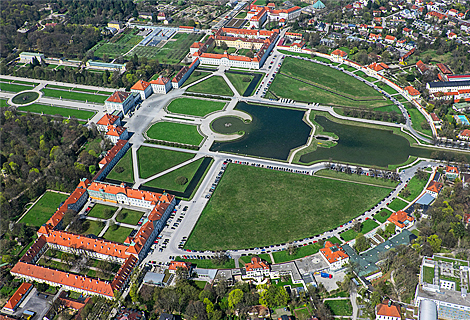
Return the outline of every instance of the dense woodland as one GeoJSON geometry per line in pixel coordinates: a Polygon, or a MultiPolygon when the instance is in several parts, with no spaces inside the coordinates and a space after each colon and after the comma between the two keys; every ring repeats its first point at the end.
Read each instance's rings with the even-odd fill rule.
{"type": "Polygon", "coordinates": [[[98,132],[84,127],[75,120],[60,120],[51,117],[20,113],[13,111],[6,111],[0,114],[0,154],[2,166],[2,173],[0,177],[1,189],[0,200],[2,217],[0,221],[1,233],[7,229],[10,221],[15,219],[21,214],[26,203],[42,194],[48,188],[56,190],[69,192],[74,190],[80,179],[84,177],[91,178],[92,174],[96,171],[100,153],[110,147],[109,142],[103,142],[88,151],[79,148],[88,140],[98,137],[98,132]]]}

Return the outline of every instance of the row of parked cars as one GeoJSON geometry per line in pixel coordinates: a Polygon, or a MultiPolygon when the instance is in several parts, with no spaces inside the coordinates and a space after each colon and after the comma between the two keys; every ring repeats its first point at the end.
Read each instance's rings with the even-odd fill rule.
{"type": "Polygon", "coordinates": [[[216,177],[213,184],[212,184],[208,194],[206,194],[205,198],[210,199],[211,196],[220,181],[221,178],[223,174],[224,173],[228,163],[228,161],[224,161],[221,167],[219,172],[216,177]]]}

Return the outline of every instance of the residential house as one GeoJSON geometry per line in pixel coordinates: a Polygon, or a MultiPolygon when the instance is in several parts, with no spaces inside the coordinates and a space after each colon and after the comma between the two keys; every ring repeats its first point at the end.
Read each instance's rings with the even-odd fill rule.
{"type": "Polygon", "coordinates": [[[109,126],[114,126],[112,125],[121,126],[121,117],[120,117],[116,115],[112,115],[107,113],[96,123],[97,126],[97,130],[101,132],[105,132],[107,131],[109,126]]]}
{"type": "Polygon", "coordinates": [[[401,309],[399,305],[389,300],[386,300],[376,306],[376,320],[400,320],[402,319],[401,314],[401,309]]]}
{"type": "Polygon", "coordinates": [[[153,13],[149,12],[138,12],[138,17],[144,19],[148,19],[152,20],[153,16],[153,13]]]}
{"type": "Polygon", "coordinates": [[[463,130],[459,133],[458,138],[461,140],[468,140],[466,141],[470,140],[470,131],[469,129],[465,129],[463,130]]]}
{"type": "Polygon", "coordinates": [[[330,270],[334,271],[341,269],[344,265],[348,263],[349,259],[349,255],[345,252],[343,248],[329,241],[326,241],[324,247],[325,248],[320,249],[321,254],[328,264],[330,270]]]}
{"type": "Polygon", "coordinates": [[[390,35],[386,35],[384,39],[385,42],[389,44],[394,44],[396,41],[396,37],[390,35]]]}
{"type": "Polygon", "coordinates": [[[187,270],[189,275],[191,268],[192,270],[192,265],[190,262],[182,261],[171,261],[169,267],[169,273],[170,273],[174,274],[178,268],[181,268],[187,270]]]}
{"type": "Polygon", "coordinates": [[[263,261],[257,256],[253,256],[251,260],[251,263],[246,263],[245,265],[246,273],[247,277],[260,277],[269,276],[270,272],[270,268],[267,262],[263,261]]]}
{"type": "Polygon", "coordinates": [[[150,83],[142,80],[138,80],[131,88],[131,92],[139,94],[142,100],[144,100],[149,96],[152,94],[152,88],[150,85],[150,83]]]}
{"type": "Polygon", "coordinates": [[[413,87],[411,86],[407,86],[406,88],[405,86],[403,93],[408,97],[411,99],[415,99],[419,98],[420,94],[420,92],[413,87]]]}
{"type": "Polygon", "coordinates": [[[347,53],[341,50],[337,49],[331,53],[331,56],[334,62],[342,63],[343,61],[343,60],[347,59],[348,55],[347,53]]]}
{"type": "Polygon", "coordinates": [[[409,214],[402,210],[399,210],[399,211],[392,213],[392,215],[386,220],[396,225],[397,229],[400,231],[407,228],[411,227],[414,223],[415,222],[415,218],[410,215],[412,214],[409,214]]]}
{"type": "Polygon", "coordinates": [[[446,173],[445,171],[446,178],[453,181],[454,180],[458,177],[459,177],[459,171],[457,167],[451,166],[447,166],[446,169],[446,173]]]}
{"type": "Polygon", "coordinates": [[[167,78],[162,76],[160,76],[155,80],[150,81],[151,86],[153,93],[164,94],[171,90],[172,86],[170,79],[167,78]]]}
{"type": "Polygon", "coordinates": [[[120,126],[115,125],[111,125],[107,127],[107,130],[105,134],[105,137],[115,144],[120,140],[126,140],[130,137],[128,133],[127,128],[120,126]]]}
{"type": "Polygon", "coordinates": [[[432,119],[433,123],[436,127],[437,128],[441,126],[442,122],[442,120],[433,112],[434,113],[430,113],[430,115],[432,119]]]}
{"type": "Polygon", "coordinates": [[[434,197],[436,198],[440,192],[443,187],[443,184],[439,182],[432,180],[434,181],[431,181],[426,189],[426,192],[430,194],[434,197]]]}
{"type": "Polygon", "coordinates": [[[418,70],[421,74],[423,74],[430,69],[420,60],[417,63],[416,61],[416,66],[418,70]]]}
{"type": "Polygon", "coordinates": [[[379,73],[383,73],[384,70],[388,70],[389,68],[389,66],[383,62],[379,63],[373,62],[375,63],[370,64],[365,70],[365,72],[369,75],[377,77],[377,76],[379,73]]]}
{"type": "Polygon", "coordinates": [[[106,111],[110,114],[117,110],[121,112],[125,115],[129,112],[129,110],[135,106],[136,96],[132,93],[121,91],[116,91],[105,101],[106,111]]]}

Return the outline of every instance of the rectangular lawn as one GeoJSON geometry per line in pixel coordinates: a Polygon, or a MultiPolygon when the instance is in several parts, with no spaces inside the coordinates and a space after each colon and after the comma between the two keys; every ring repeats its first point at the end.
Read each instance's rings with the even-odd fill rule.
{"type": "Polygon", "coordinates": [[[88,219],[84,222],[85,230],[81,232],[81,234],[88,235],[88,234],[92,234],[96,236],[98,236],[101,231],[102,231],[104,227],[104,223],[102,222],[92,220],[88,220],[88,219]]]}
{"type": "Polygon", "coordinates": [[[243,95],[246,90],[254,78],[255,77],[247,74],[244,74],[226,73],[227,78],[229,79],[232,84],[236,89],[240,95],[243,95]],[[245,79],[249,79],[251,81],[244,81],[245,79]]]}
{"type": "Polygon", "coordinates": [[[318,252],[321,248],[322,247],[318,244],[316,243],[312,245],[302,246],[296,249],[295,253],[293,255],[289,255],[288,251],[285,250],[272,253],[273,257],[274,257],[275,263],[280,263],[302,258],[306,256],[312,255],[318,252]]]}
{"type": "Polygon", "coordinates": [[[182,167],[172,171],[164,175],[150,181],[143,185],[147,186],[168,190],[180,192],[184,192],[192,179],[196,173],[202,163],[204,159],[201,158],[182,167]],[[182,176],[187,178],[187,183],[183,185],[177,183],[176,179],[182,176]]]}
{"type": "Polygon", "coordinates": [[[1,82],[0,83],[0,89],[3,91],[16,92],[20,92],[26,90],[31,90],[35,87],[33,86],[22,85],[16,84],[12,84],[1,82]]]}
{"type": "MultiPolygon", "coordinates": [[[[369,220],[364,221],[362,224],[360,233],[365,234],[371,231],[377,227],[379,226],[379,224],[370,218],[369,220]]],[[[344,232],[340,235],[343,240],[348,241],[355,239],[357,237],[358,233],[352,229],[349,230],[344,232]]]]}
{"type": "Polygon", "coordinates": [[[202,142],[203,138],[199,133],[195,125],[182,124],[174,122],[168,122],[162,121],[154,124],[148,129],[146,133],[149,138],[152,139],[167,141],[185,144],[198,146],[202,142]]]}
{"type": "Polygon", "coordinates": [[[68,195],[63,194],[49,191],[46,192],[41,198],[29,211],[20,221],[20,222],[31,226],[35,226],[39,227],[48,221],[51,216],[55,213],[60,204],[68,198],[68,195]]]}
{"type": "Polygon", "coordinates": [[[107,97],[103,95],[96,95],[73,91],[58,90],[54,89],[50,89],[44,88],[46,89],[42,89],[44,96],[51,97],[59,98],[60,97],[63,99],[83,101],[102,103],[107,99],[107,97]]]}
{"type": "Polygon", "coordinates": [[[90,119],[94,116],[95,112],[91,111],[82,110],[74,109],[63,107],[52,106],[39,104],[31,104],[31,105],[19,107],[18,108],[19,111],[37,113],[41,114],[42,113],[50,115],[59,115],[63,117],[73,117],[79,119],[84,119],[82,120],[90,119]]]}
{"type": "Polygon", "coordinates": [[[88,216],[103,219],[109,219],[116,212],[117,208],[112,206],[109,206],[101,204],[95,204],[94,206],[88,214],[88,216]],[[108,215],[107,210],[108,212],[112,211],[112,215],[110,212],[108,215]]]}
{"type": "Polygon", "coordinates": [[[422,192],[426,185],[429,179],[430,175],[430,173],[426,174],[426,179],[419,180],[417,176],[415,176],[408,182],[407,186],[404,190],[409,190],[410,194],[409,196],[405,197],[402,195],[403,191],[400,195],[400,197],[401,197],[408,201],[412,201],[413,200],[422,192]]]}
{"type": "Polygon", "coordinates": [[[208,94],[215,95],[229,96],[233,96],[234,94],[222,76],[213,76],[209,78],[188,88],[186,91],[189,92],[208,94]]]}
{"type": "Polygon", "coordinates": [[[107,176],[108,179],[111,179],[124,182],[134,182],[134,177],[132,159],[132,153],[130,149],[119,161],[114,167],[110,173],[107,176]]]}
{"type": "Polygon", "coordinates": [[[123,227],[120,226],[115,230],[108,229],[105,233],[103,237],[108,240],[120,243],[123,243],[132,231],[132,229],[131,228],[123,227]]]}
{"type": "Polygon", "coordinates": [[[372,217],[381,223],[385,223],[389,217],[390,217],[392,213],[391,211],[386,209],[382,209],[379,213],[376,214],[372,217]]]}
{"type": "Polygon", "coordinates": [[[142,216],[143,216],[144,212],[126,209],[122,209],[118,214],[116,217],[116,221],[132,225],[137,225],[137,224],[142,216]]]}
{"type": "Polygon", "coordinates": [[[167,106],[167,110],[170,112],[179,114],[192,115],[194,116],[203,117],[210,113],[223,109],[226,103],[225,102],[209,100],[198,99],[188,98],[178,98],[171,101],[171,103],[167,106]]]}
{"type": "Polygon", "coordinates": [[[398,198],[395,199],[387,206],[395,212],[401,210],[407,206],[407,203],[404,201],[398,198]]]}
{"type": "Polygon", "coordinates": [[[318,234],[338,226],[356,217],[373,206],[390,192],[389,188],[378,187],[284,172],[272,171],[267,169],[230,164],[193,230],[186,245],[187,249],[200,250],[219,250],[258,247],[301,239],[318,234]]]}
{"type": "Polygon", "coordinates": [[[323,303],[331,310],[332,314],[332,315],[339,316],[351,316],[352,314],[352,307],[351,303],[349,299],[346,299],[342,300],[328,300],[323,303]]]}
{"type": "Polygon", "coordinates": [[[193,158],[196,154],[167,150],[158,148],[148,147],[143,146],[139,148],[137,152],[139,167],[139,175],[143,178],[147,178],[151,176],[164,171],[181,163],[193,158]]]}

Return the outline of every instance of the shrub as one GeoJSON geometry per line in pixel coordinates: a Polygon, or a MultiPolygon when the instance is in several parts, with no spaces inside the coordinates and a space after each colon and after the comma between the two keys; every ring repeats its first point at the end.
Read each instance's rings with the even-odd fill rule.
{"type": "Polygon", "coordinates": [[[188,182],[188,178],[184,176],[180,176],[175,179],[175,183],[179,185],[184,185],[188,182]]]}
{"type": "Polygon", "coordinates": [[[241,80],[244,82],[249,82],[252,80],[248,77],[245,77],[241,80]]]}
{"type": "Polygon", "coordinates": [[[117,173],[122,173],[125,169],[121,166],[117,167],[115,168],[117,169],[115,169],[117,173]]]}

